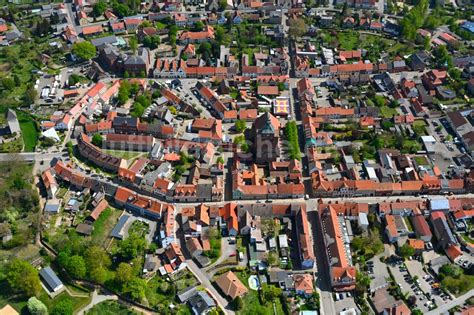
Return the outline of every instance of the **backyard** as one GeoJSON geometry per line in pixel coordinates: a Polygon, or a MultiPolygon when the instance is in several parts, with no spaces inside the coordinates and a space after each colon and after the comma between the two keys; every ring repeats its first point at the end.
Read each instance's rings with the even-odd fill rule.
{"type": "Polygon", "coordinates": [[[105,153],[112,155],[116,157],[125,159],[126,160],[131,160],[139,157],[145,154],[142,152],[131,151],[111,150],[104,150],[105,153]]]}
{"type": "MultiPolygon", "coordinates": [[[[48,296],[47,292],[42,289],[41,293],[36,297],[40,300],[45,304],[50,312],[55,308],[54,307],[60,303],[71,303],[74,311],[75,312],[81,309],[89,303],[90,299],[85,292],[82,292],[76,296],[73,297],[66,292],[61,293],[53,299],[48,296]],[[84,297],[79,297],[79,295],[84,295],[84,297]]],[[[7,304],[9,304],[22,314],[29,314],[26,307],[27,303],[27,298],[18,298],[12,295],[8,290],[9,286],[5,282],[0,282],[0,308],[7,304]]]]}
{"type": "Polygon", "coordinates": [[[38,132],[35,120],[28,114],[22,111],[17,111],[17,116],[19,121],[23,139],[24,145],[24,152],[34,152],[39,136],[39,132],[38,132]]]}
{"type": "Polygon", "coordinates": [[[103,211],[103,212],[95,222],[93,231],[91,235],[92,241],[95,244],[99,245],[104,246],[109,237],[109,235],[121,214],[119,210],[109,207],[103,211]]]}
{"type": "Polygon", "coordinates": [[[388,106],[383,106],[380,108],[380,112],[384,118],[391,118],[395,115],[397,115],[397,110],[388,106]]]}
{"type": "Polygon", "coordinates": [[[92,309],[87,312],[87,315],[136,315],[140,314],[114,301],[107,301],[98,304],[93,307],[92,309]]]}
{"type": "Polygon", "coordinates": [[[342,50],[350,50],[363,49],[367,50],[366,58],[374,62],[380,57],[381,53],[387,53],[392,57],[398,55],[402,56],[413,52],[415,49],[414,45],[408,45],[400,42],[396,42],[392,39],[386,38],[377,34],[370,34],[366,31],[357,32],[355,31],[339,31],[335,36],[327,31],[322,31],[320,35],[325,45],[333,46],[342,50]]]}
{"type": "Polygon", "coordinates": [[[242,297],[243,304],[243,308],[236,313],[239,314],[265,314],[272,315],[274,314],[281,315],[285,314],[281,302],[279,298],[275,298],[272,303],[271,301],[267,301],[262,304],[262,302],[259,297],[259,292],[249,288],[248,280],[251,274],[247,269],[242,270],[240,269],[234,269],[233,271],[238,278],[249,290],[247,294],[242,297]],[[276,313],[273,311],[276,310],[276,313]]]}
{"type": "Polygon", "coordinates": [[[220,233],[218,229],[216,228],[210,228],[209,231],[210,250],[208,251],[203,252],[203,255],[211,259],[212,263],[213,263],[220,257],[221,251],[221,242],[222,238],[220,233]]]}

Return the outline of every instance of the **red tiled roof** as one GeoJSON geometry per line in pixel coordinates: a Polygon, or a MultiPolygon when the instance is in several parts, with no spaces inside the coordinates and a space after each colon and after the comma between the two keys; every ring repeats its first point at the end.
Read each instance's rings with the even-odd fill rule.
{"type": "Polygon", "coordinates": [[[82,29],[83,34],[85,35],[89,35],[98,33],[102,33],[103,31],[103,29],[101,25],[93,25],[91,26],[84,26],[82,29]]]}
{"type": "Polygon", "coordinates": [[[127,202],[129,198],[130,197],[134,195],[134,192],[131,190],[127,188],[120,186],[119,186],[114,196],[115,200],[123,203],[127,202]]]}
{"type": "Polygon", "coordinates": [[[91,213],[90,216],[91,217],[95,220],[97,220],[102,212],[108,207],[108,202],[104,199],[102,199],[99,203],[94,209],[91,213]]]}
{"type": "Polygon", "coordinates": [[[269,86],[259,85],[257,90],[257,94],[261,95],[265,95],[276,96],[280,94],[279,90],[277,86],[269,86]]]}

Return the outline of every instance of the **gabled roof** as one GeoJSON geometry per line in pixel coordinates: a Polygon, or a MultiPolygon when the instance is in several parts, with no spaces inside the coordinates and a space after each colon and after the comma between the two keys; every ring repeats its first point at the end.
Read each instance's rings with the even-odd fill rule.
{"type": "Polygon", "coordinates": [[[216,283],[223,292],[224,294],[234,300],[237,296],[242,296],[248,292],[248,290],[245,286],[237,277],[232,271],[228,271],[228,272],[223,274],[216,279],[216,283]]]}

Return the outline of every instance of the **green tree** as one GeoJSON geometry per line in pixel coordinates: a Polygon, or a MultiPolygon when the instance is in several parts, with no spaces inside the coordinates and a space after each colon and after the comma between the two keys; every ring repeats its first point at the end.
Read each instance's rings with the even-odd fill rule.
{"type": "Polygon", "coordinates": [[[101,0],[94,4],[93,9],[93,13],[95,17],[99,17],[99,16],[103,15],[107,8],[107,4],[105,1],[101,0]]]}
{"type": "Polygon", "coordinates": [[[6,90],[11,91],[15,87],[15,83],[13,79],[8,77],[2,79],[2,87],[6,90]]]}
{"type": "Polygon", "coordinates": [[[411,315],[423,315],[423,312],[421,310],[417,309],[413,309],[411,313],[411,315]]]}
{"type": "Polygon", "coordinates": [[[268,265],[272,266],[276,265],[277,261],[277,256],[274,251],[273,253],[272,251],[268,253],[267,260],[268,265]]]}
{"type": "Polygon", "coordinates": [[[135,278],[132,280],[127,282],[124,287],[123,292],[131,298],[136,301],[141,301],[145,298],[145,294],[147,286],[147,285],[146,281],[140,278],[135,278]]]}
{"type": "Polygon", "coordinates": [[[142,236],[135,234],[131,234],[131,235],[120,243],[119,247],[119,251],[121,255],[124,259],[131,259],[138,256],[144,250],[146,246],[146,242],[144,238],[142,236]]]}
{"type": "Polygon", "coordinates": [[[417,5],[412,8],[405,16],[400,23],[402,29],[402,33],[405,38],[409,39],[414,40],[416,36],[416,30],[421,27],[424,23],[428,9],[428,0],[420,0],[417,5]]]}
{"type": "Polygon", "coordinates": [[[36,99],[38,94],[37,90],[32,87],[31,87],[27,89],[22,99],[25,106],[28,106],[34,103],[36,99]]]}
{"type": "Polygon", "coordinates": [[[93,144],[98,147],[101,147],[103,142],[103,139],[101,135],[97,133],[98,134],[94,134],[91,141],[92,143],[93,144]]]}
{"type": "Polygon", "coordinates": [[[406,243],[405,244],[401,246],[399,250],[400,254],[400,256],[404,259],[408,258],[409,257],[414,255],[415,253],[415,249],[411,246],[406,243]]]}
{"type": "Polygon", "coordinates": [[[169,106],[168,108],[171,114],[176,115],[177,115],[178,111],[177,111],[176,107],[172,106],[169,106]]]}
{"type": "Polygon", "coordinates": [[[152,36],[145,36],[143,39],[143,45],[151,49],[155,49],[160,45],[161,41],[161,39],[159,35],[156,35],[152,36]]]}
{"type": "Polygon", "coordinates": [[[89,275],[90,279],[98,283],[103,284],[106,282],[108,277],[106,268],[100,267],[96,267],[92,269],[91,269],[89,273],[89,275]]]}
{"type": "Polygon", "coordinates": [[[235,122],[235,128],[237,133],[243,133],[241,132],[245,131],[246,127],[246,121],[240,119],[235,122]]]}
{"type": "Polygon", "coordinates": [[[122,285],[132,280],[134,276],[133,273],[133,269],[129,264],[125,263],[120,263],[116,271],[115,276],[115,280],[122,285]]]}
{"type": "Polygon", "coordinates": [[[461,267],[458,266],[454,264],[446,264],[442,266],[441,267],[439,271],[441,280],[442,279],[446,277],[459,278],[463,273],[461,267]]]}
{"type": "Polygon", "coordinates": [[[198,32],[203,30],[205,25],[204,24],[202,21],[198,21],[195,23],[194,24],[193,30],[198,32]]]}
{"type": "Polygon", "coordinates": [[[105,251],[105,250],[98,246],[92,246],[85,251],[84,256],[85,261],[89,271],[89,277],[93,280],[99,283],[104,283],[107,279],[107,268],[111,265],[111,261],[109,255],[105,251]]]}
{"type": "Polygon", "coordinates": [[[74,311],[74,305],[71,299],[69,298],[64,298],[66,299],[61,299],[59,302],[55,303],[51,312],[51,315],[72,315],[74,311]]]}
{"type": "Polygon", "coordinates": [[[453,80],[457,81],[461,80],[462,71],[456,68],[453,68],[448,71],[449,75],[453,80]]]}
{"type": "Polygon", "coordinates": [[[131,37],[129,40],[129,46],[133,53],[134,54],[136,53],[138,45],[138,41],[137,41],[136,37],[131,37]]]}
{"type": "Polygon", "coordinates": [[[236,310],[241,310],[243,308],[244,304],[242,298],[239,296],[238,296],[234,299],[233,303],[235,311],[236,310]]]}
{"type": "Polygon", "coordinates": [[[386,101],[384,97],[380,95],[375,95],[374,98],[375,105],[378,107],[381,107],[385,105],[386,103],[386,101]]]}
{"type": "Polygon", "coordinates": [[[126,80],[122,80],[124,81],[121,81],[118,93],[118,101],[120,105],[122,105],[126,103],[129,99],[131,94],[131,87],[130,83],[126,80]]]}
{"type": "Polygon", "coordinates": [[[435,57],[436,62],[439,67],[445,67],[450,70],[453,66],[452,57],[445,45],[442,45],[433,50],[433,54],[435,57]]]}
{"type": "Polygon", "coordinates": [[[82,41],[84,42],[77,42],[73,44],[72,51],[76,56],[84,60],[89,60],[95,57],[96,55],[96,48],[91,42],[87,41],[82,41]]]}
{"type": "Polygon", "coordinates": [[[84,254],[85,261],[87,266],[92,269],[99,267],[107,268],[111,265],[111,261],[109,256],[106,251],[102,248],[98,246],[92,246],[86,250],[84,254]]]}
{"type": "Polygon", "coordinates": [[[87,271],[84,259],[80,256],[78,255],[74,255],[68,259],[67,266],[66,270],[71,277],[78,279],[83,279],[86,275],[86,271],[87,271]]]}
{"type": "Polygon", "coordinates": [[[129,11],[130,11],[128,6],[124,4],[117,1],[113,1],[112,4],[112,9],[115,14],[119,17],[122,18],[125,16],[129,15],[129,11]]]}
{"type": "Polygon", "coordinates": [[[305,22],[302,18],[298,18],[296,19],[290,19],[289,24],[289,35],[294,39],[300,38],[302,36],[307,33],[308,28],[305,22]]]}
{"type": "Polygon", "coordinates": [[[219,3],[219,10],[224,11],[226,9],[228,4],[227,5],[227,0],[219,0],[218,5],[219,3]]]}
{"type": "Polygon", "coordinates": [[[241,147],[239,148],[244,152],[248,152],[249,150],[249,145],[246,141],[245,137],[242,135],[235,137],[233,143],[241,147]]]}
{"type": "Polygon", "coordinates": [[[282,289],[273,285],[262,284],[262,294],[265,300],[265,301],[270,302],[281,296],[282,292],[282,289]]]}
{"type": "Polygon", "coordinates": [[[31,265],[28,262],[17,259],[14,259],[7,267],[7,280],[12,290],[19,293],[23,294],[26,296],[34,296],[38,294],[41,289],[41,286],[38,271],[31,265]]]}
{"type": "Polygon", "coordinates": [[[362,294],[366,292],[370,286],[370,278],[366,273],[358,272],[356,274],[356,291],[360,294],[362,294]]]}
{"type": "Polygon", "coordinates": [[[203,57],[203,59],[207,59],[206,60],[210,58],[212,54],[212,47],[210,43],[208,42],[204,42],[202,43],[201,43],[198,49],[198,51],[203,57]]]}
{"type": "Polygon", "coordinates": [[[29,313],[33,315],[48,315],[48,310],[45,304],[35,297],[32,297],[28,299],[27,305],[29,313]]]}

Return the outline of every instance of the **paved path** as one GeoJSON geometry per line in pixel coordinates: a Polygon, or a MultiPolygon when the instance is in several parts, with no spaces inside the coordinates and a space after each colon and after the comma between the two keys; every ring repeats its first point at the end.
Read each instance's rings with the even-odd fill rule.
{"type": "Polygon", "coordinates": [[[115,295],[103,295],[98,293],[95,289],[92,295],[92,297],[91,302],[82,309],[76,314],[81,315],[85,314],[96,305],[102,302],[109,300],[114,300],[115,302],[119,298],[115,295]]]}
{"type": "Polygon", "coordinates": [[[473,296],[474,296],[474,289],[472,289],[463,295],[456,298],[445,304],[441,305],[437,308],[433,310],[426,313],[424,314],[427,315],[435,315],[442,314],[446,313],[447,314],[450,309],[454,307],[459,305],[460,306],[464,304],[466,300],[473,296]]]}
{"type": "Polygon", "coordinates": [[[208,277],[192,260],[187,260],[186,262],[189,270],[193,273],[203,286],[208,290],[212,297],[216,300],[219,307],[223,310],[225,314],[231,315],[236,314],[232,311],[227,309],[229,303],[225,298],[221,296],[219,292],[215,289],[208,277]]]}

